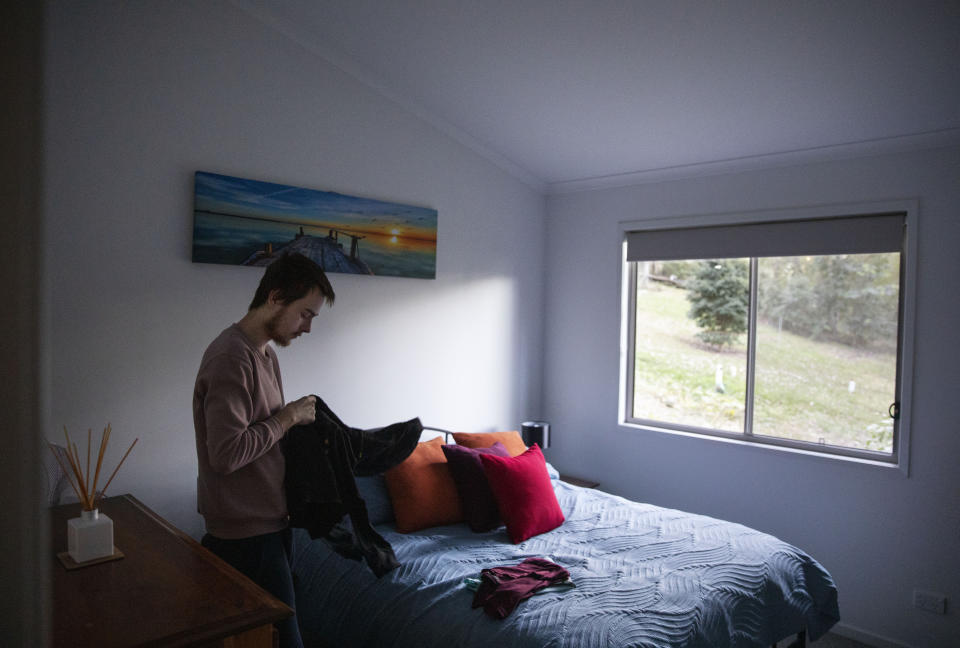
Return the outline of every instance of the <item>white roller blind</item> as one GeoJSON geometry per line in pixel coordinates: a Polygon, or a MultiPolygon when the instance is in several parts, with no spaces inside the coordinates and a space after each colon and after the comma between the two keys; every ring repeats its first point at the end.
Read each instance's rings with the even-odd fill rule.
{"type": "Polygon", "coordinates": [[[905,213],[889,214],[796,221],[787,221],[685,228],[632,231],[627,233],[627,260],[632,261],[818,255],[897,252],[903,249],[905,213]]]}

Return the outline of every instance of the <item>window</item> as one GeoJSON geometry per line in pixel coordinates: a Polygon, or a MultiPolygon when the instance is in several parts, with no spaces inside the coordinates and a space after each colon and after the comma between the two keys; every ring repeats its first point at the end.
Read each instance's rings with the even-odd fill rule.
{"type": "Polygon", "coordinates": [[[907,210],[825,216],[821,210],[760,215],[732,224],[727,216],[717,221],[628,223],[624,225],[624,285],[622,422],[647,428],[712,436],[894,464],[905,464],[906,442],[904,416],[909,385],[904,385],[906,350],[907,210]]]}

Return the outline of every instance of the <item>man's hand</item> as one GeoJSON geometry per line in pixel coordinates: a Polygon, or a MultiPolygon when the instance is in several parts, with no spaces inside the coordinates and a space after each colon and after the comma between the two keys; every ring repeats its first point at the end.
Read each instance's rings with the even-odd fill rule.
{"type": "Polygon", "coordinates": [[[316,396],[309,395],[289,403],[282,408],[279,414],[279,418],[283,423],[285,430],[296,425],[311,423],[315,421],[315,408],[316,396]]]}

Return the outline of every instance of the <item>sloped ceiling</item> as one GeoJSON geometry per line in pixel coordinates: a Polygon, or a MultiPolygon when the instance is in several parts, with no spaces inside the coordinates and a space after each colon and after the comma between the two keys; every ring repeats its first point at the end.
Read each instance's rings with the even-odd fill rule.
{"type": "Polygon", "coordinates": [[[492,159],[525,181],[546,191],[639,177],[662,171],[794,155],[830,155],[845,150],[896,143],[907,145],[960,139],[960,1],[808,0],[799,3],[776,0],[459,0],[235,0],[240,7],[492,159]]]}

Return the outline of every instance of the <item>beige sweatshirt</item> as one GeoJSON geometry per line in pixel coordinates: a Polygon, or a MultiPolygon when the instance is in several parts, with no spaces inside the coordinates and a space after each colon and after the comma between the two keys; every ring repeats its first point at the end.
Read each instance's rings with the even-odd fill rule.
{"type": "Polygon", "coordinates": [[[233,324],[222,332],[209,346],[203,356],[195,383],[193,406],[199,474],[197,486],[198,510],[205,518],[207,532],[219,538],[236,539],[277,531],[287,527],[287,511],[283,484],[285,464],[278,442],[285,433],[276,415],[284,403],[279,366],[274,350],[268,346],[265,354],[255,347],[237,325],[233,324]]]}

